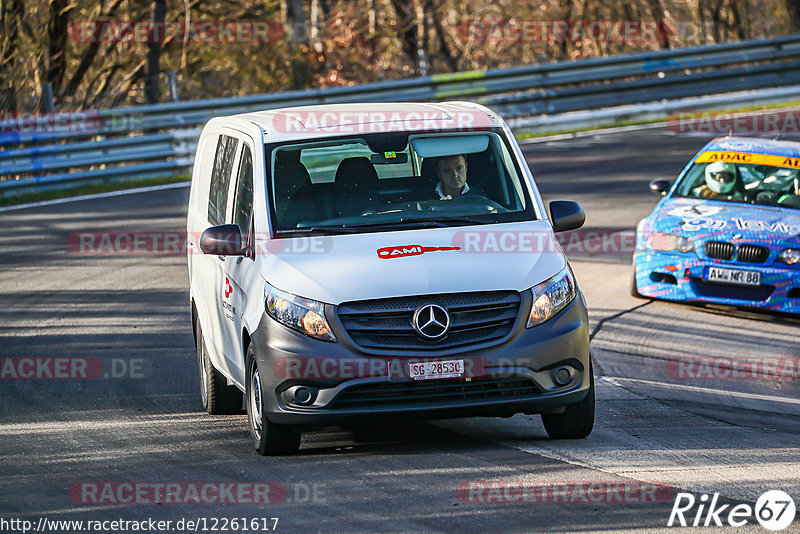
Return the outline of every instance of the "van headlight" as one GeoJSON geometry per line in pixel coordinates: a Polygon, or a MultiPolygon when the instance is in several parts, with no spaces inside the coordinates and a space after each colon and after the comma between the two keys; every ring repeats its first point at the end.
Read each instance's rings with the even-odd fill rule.
{"type": "Polygon", "coordinates": [[[324,315],[324,303],[300,297],[277,289],[266,283],[265,288],[265,311],[272,318],[288,327],[314,338],[325,341],[337,341],[324,315]]]}
{"type": "Polygon", "coordinates": [[[688,238],[671,234],[654,232],[648,235],[646,242],[646,246],[652,250],[667,251],[677,251],[685,253],[693,251],[695,249],[693,241],[688,238]]]}
{"type": "Polygon", "coordinates": [[[533,303],[526,327],[530,328],[543,323],[555,315],[568,305],[577,294],[577,289],[572,271],[567,265],[561,272],[549,279],[533,287],[533,303]]]}

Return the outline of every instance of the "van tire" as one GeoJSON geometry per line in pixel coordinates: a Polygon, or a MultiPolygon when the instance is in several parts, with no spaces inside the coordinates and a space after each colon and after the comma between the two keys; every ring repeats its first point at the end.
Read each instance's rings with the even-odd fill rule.
{"type": "Polygon", "coordinates": [[[252,344],[248,347],[247,358],[246,391],[246,403],[249,428],[254,447],[259,454],[267,456],[293,454],[298,451],[301,439],[301,434],[288,426],[273,423],[267,418],[264,399],[264,389],[261,381],[259,368],[252,344]]]}
{"type": "Polygon", "coordinates": [[[243,398],[242,393],[236,386],[228,385],[227,380],[213,365],[208,354],[207,348],[199,322],[197,320],[196,335],[197,355],[199,374],[201,401],[204,411],[213,415],[238,414],[242,412],[242,406],[243,398]]]}
{"type": "Polygon", "coordinates": [[[589,367],[590,385],[587,395],[582,401],[566,406],[564,413],[554,414],[542,414],[542,420],[549,437],[553,439],[583,439],[590,435],[593,429],[595,410],[595,388],[593,372],[591,362],[589,367]]]}

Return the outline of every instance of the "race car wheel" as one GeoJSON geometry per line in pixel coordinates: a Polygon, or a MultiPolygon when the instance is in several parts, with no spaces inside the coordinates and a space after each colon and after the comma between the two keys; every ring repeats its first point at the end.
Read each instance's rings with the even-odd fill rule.
{"type": "Polygon", "coordinates": [[[295,453],[299,449],[301,434],[295,431],[289,426],[272,423],[266,416],[264,393],[259,368],[252,345],[248,349],[247,356],[246,405],[251,436],[256,451],[262,455],[278,455],[295,453]]]}
{"type": "Polygon", "coordinates": [[[582,401],[567,406],[565,412],[558,414],[542,414],[542,420],[549,437],[553,439],[581,439],[589,436],[593,428],[595,409],[595,389],[593,371],[591,363],[589,368],[590,384],[588,393],[582,401]]]}
{"type": "Polygon", "coordinates": [[[196,334],[197,354],[200,382],[201,403],[206,412],[213,415],[232,414],[242,413],[242,393],[237,387],[228,385],[225,377],[214,368],[209,356],[200,325],[198,320],[196,334]]]}

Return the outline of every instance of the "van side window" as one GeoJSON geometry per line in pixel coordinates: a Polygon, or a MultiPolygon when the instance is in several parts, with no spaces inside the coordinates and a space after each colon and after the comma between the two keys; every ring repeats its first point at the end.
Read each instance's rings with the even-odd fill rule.
{"type": "Polygon", "coordinates": [[[221,135],[218,142],[212,171],[209,196],[208,215],[209,222],[213,225],[220,225],[224,223],[228,191],[234,158],[238,144],[238,140],[226,135],[221,135]]]}
{"type": "Polygon", "coordinates": [[[250,226],[250,219],[252,211],[253,195],[253,164],[252,155],[249,148],[245,143],[243,150],[240,166],[236,184],[236,189],[234,201],[233,223],[238,225],[243,236],[247,236],[250,226]]]}

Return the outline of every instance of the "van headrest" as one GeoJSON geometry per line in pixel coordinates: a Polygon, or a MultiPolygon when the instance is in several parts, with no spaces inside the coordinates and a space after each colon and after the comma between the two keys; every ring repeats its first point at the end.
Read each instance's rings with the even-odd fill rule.
{"type": "Polygon", "coordinates": [[[343,159],[338,167],[335,175],[334,190],[341,192],[353,193],[359,191],[367,191],[377,189],[379,185],[379,179],[376,171],[373,165],[368,158],[363,157],[352,157],[343,159]]]}

